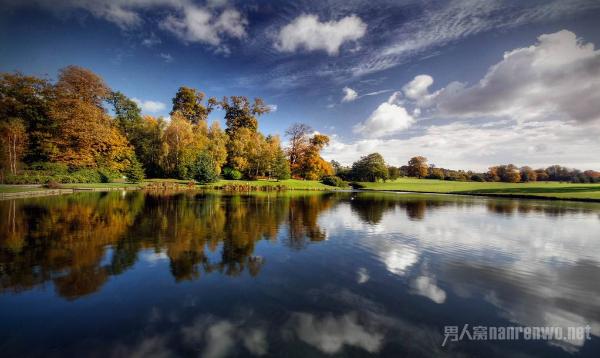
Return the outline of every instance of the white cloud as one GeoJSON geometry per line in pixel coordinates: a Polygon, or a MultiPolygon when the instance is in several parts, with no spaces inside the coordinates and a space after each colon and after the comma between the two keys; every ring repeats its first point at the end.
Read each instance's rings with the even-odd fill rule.
{"type": "Polygon", "coordinates": [[[148,37],[142,40],[142,45],[150,48],[160,44],[162,43],[162,40],[159,38],[153,33],[151,33],[148,37]]]}
{"type": "Polygon", "coordinates": [[[245,28],[247,24],[247,20],[235,9],[225,9],[217,18],[210,9],[200,7],[193,5],[186,5],[183,10],[179,15],[170,15],[160,22],[159,27],[172,33],[185,42],[196,42],[205,43],[216,46],[221,43],[221,35],[227,35],[234,38],[243,38],[246,34],[245,28]]]}
{"type": "Polygon", "coordinates": [[[167,106],[163,103],[158,101],[146,100],[141,100],[136,98],[132,98],[133,101],[141,108],[143,112],[147,112],[154,113],[164,110],[167,106]]]}
{"type": "Polygon", "coordinates": [[[446,299],[446,292],[437,286],[435,280],[427,276],[418,276],[415,280],[411,282],[411,288],[413,292],[419,295],[424,296],[430,299],[436,303],[440,304],[444,303],[446,299]]]}
{"type": "Polygon", "coordinates": [[[372,113],[366,121],[359,123],[353,127],[353,131],[363,137],[374,138],[378,138],[388,136],[402,131],[410,127],[415,121],[413,117],[409,114],[405,108],[395,103],[398,98],[398,94],[394,93],[387,101],[379,105],[377,109],[372,113]]]}
{"type": "Polygon", "coordinates": [[[344,97],[342,98],[342,102],[350,102],[356,100],[358,97],[358,93],[354,90],[353,89],[348,87],[343,87],[344,97]]]}
{"type": "MultiPolygon", "coordinates": [[[[174,34],[184,42],[197,42],[216,46],[220,45],[224,37],[241,38],[246,35],[247,20],[239,11],[230,6],[225,6],[225,1],[211,1],[205,6],[199,6],[188,0],[65,0],[48,2],[43,0],[15,1],[8,0],[11,5],[16,6],[32,3],[59,13],[75,10],[84,10],[96,17],[113,23],[122,29],[127,30],[138,27],[144,23],[143,13],[148,10],[160,10],[163,17],[159,22],[159,27],[174,34]]],[[[160,43],[160,39],[149,37],[142,41],[142,45],[150,47],[160,43]]]]}
{"type": "Polygon", "coordinates": [[[169,63],[173,62],[174,59],[172,55],[168,53],[160,53],[159,56],[160,57],[166,62],[169,63]]]}
{"type": "Polygon", "coordinates": [[[306,313],[295,313],[292,319],[295,332],[299,339],[311,345],[327,354],[332,354],[339,353],[342,349],[346,345],[364,349],[370,353],[377,353],[381,349],[383,341],[384,335],[365,326],[360,323],[356,314],[352,313],[337,317],[329,316],[320,319],[312,314],[306,313]]]}
{"type": "Polygon", "coordinates": [[[359,284],[363,284],[369,281],[370,277],[369,273],[367,269],[363,267],[361,267],[357,272],[357,281],[359,284]]]}
{"type": "Polygon", "coordinates": [[[320,50],[326,51],[330,56],[338,54],[341,46],[348,41],[355,41],[363,37],[366,33],[367,25],[358,17],[354,15],[348,16],[336,21],[320,22],[317,15],[304,14],[299,16],[290,23],[284,26],[279,32],[275,46],[278,51],[285,52],[294,52],[299,49],[303,48],[309,51],[320,50]]]}
{"type": "Polygon", "coordinates": [[[421,9],[421,13],[414,16],[399,27],[394,33],[393,38],[382,47],[370,52],[351,70],[354,75],[359,76],[388,69],[403,63],[412,57],[441,48],[445,45],[482,33],[492,30],[513,28],[521,25],[561,18],[565,18],[575,13],[582,13],[600,7],[598,2],[582,0],[576,1],[551,0],[538,3],[534,2],[507,3],[503,1],[467,0],[455,0],[435,3],[429,3],[421,9]]]}
{"type": "Polygon", "coordinates": [[[435,101],[442,114],[457,116],[507,116],[521,120],[531,119],[544,120],[555,118],[571,119],[583,122],[588,122],[600,119],[600,51],[595,50],[593,44],[585,44],[577,38],[575,34],[565,29],[556,33],[540,35],[535,45],[506,52],[502,60],[490,68],[486,74],[477,84],[470,86],[456,82],[450,84],[437,95],[435,101]]]}
{"type": "Polygon", "coordinates": [[[270,104],[266,106],[269,108],[269,109],[271,113],[276,112],[278,109],[278,105],[276,104],[270,104]]]}

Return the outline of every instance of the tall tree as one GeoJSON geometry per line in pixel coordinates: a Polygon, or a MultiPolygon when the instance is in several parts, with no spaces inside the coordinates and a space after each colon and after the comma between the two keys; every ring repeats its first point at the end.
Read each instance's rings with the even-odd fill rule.
{"type": "Polygon", "coordinates": [[[309,136],[312,131],[311,127],[302,123],[294,123],[284,132],[289,139],[289,145],[287,149],[287,152],[290,164],[292,175],[301,176],[301,161],[309,145],[309,136]]]}
{"type": "Polygon", "coordinates": [[[315,134],[309,141],[309,145],[302,158],[301,163],[301,171],[302,177],[308,180],[317,180],[325,176],[333,174],[333,169],[330,163],[324,160],[320,155],[322,149],[329,144],[329,137],[321,134],[315,134]]]}
{"type": "Polygon", "coordinates": [[[139,138],[133,138],[137,132],[138,127],[142,125],[142,121],[141,110],[137,104],[122,93],[118,91],[111,93],[108,99],[108,101],[113,107],[117,124],[121,131],[130,142],[135,145],[135,141],[139,138]]]}
{"type": "Polygon", "coordinates": [[[57,135],[51,140],[56,149],[51,154],[51,159],[75,167],[105,167],[115,170],[123,170],[130,164],[129,160],[134,153],[129,146],[126,139],[118,130],[102,106],[103,100],[107,98],[110,90],[99,76],[84,68],[74,66],[70,66],[61,70],[56,85],[56,99],[52,103],[50,115],[57,124],[57,135]]]}
{"type": "Polygon", "coordinates": [[[213,98],[208,98],[206,106],[203,102],[205,97],[204,93],[193,88],[183,86],[180,87],[172,101],[173,105],[171,113],[172,116],[176,112],[178,112],[186,119],[193,124],[197,124],[202,121],[206,121],[210,113],[217,103],[217,100],[213,98]]]}
{"type": "Polygon", "coordinates": [[[230,136],[240,128],[246,128],[254,132],[256,132],[258,128],[258,121],[257,116],[270,112],[270,109],[261,98],[255,98],[252,104],[247,97],[241,96],[233,96],[229,98],[225,96],[220,103],[220,105],[225,112],[225,118],[227,127],[226,131],[230,136]]]}

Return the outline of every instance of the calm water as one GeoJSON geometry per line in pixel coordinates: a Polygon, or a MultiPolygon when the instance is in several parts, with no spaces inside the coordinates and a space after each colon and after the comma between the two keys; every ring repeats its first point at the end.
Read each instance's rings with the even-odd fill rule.
{"type": "Polygon", "coordinates": [[[289,356],[374,355],[397,356],[600,356],[600,205],[417,195],[353,193],[305,193],[240,195],[188,194],[159,195],[140,192],[114,192],[0,201],[0,356],[99,356],[289,356]],[[591,338],[564,341],[472,341],[450,342],[443,348],[444,326],[493,326],[591,326],[591,338]]]}

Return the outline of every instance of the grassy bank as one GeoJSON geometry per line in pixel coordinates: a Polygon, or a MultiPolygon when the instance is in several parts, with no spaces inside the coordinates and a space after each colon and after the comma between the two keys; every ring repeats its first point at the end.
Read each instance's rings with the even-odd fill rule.
{"type": "Polygon", "coordinates": [[[461,182],[426,179],[405,178],[401,178],[393,181],[374,183],[360,183],[367,190],[405,191],[412,192],[437,193],[481,195],[498,196],[533,197],[537,197],[554,199],[596,200],[600,201],[600,184],[577,184],[550,182],[516,183],[476,182],[461,182]]]}

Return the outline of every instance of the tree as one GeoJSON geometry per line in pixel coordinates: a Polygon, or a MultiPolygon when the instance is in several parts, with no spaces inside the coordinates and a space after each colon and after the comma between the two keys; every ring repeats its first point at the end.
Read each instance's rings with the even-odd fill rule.
{"type": "Polygon", "coordinates": [[[428,168],[427,159],[421,156],[417,156],[410,159],[408,163],[408,171],[409,171],[408,175],[413,177],[422,178],[428,175],[428,168]]]}
{"type": "Polygon", "coordinates": [[[225,96],[220,103],[221,108],[225,111],[226,129],[227,134],[231,135],[241,128],[246,128],[253,132],[256,132],[258,128],[258,121],[257,117],[270,111],[269,107],[265,104],[263,100],[259,98],[255,98],[252,104],[247,97],[241,96],[233,96],[229,98],[225,96]]]}
{"type": "Polygon", "coordinates": [[[537,180],[537,174],[531,167],[527,166],[524,166],[520,168],[520,176],[522,181],[525,182],[533,182],[537,180]]]}
{"type": "Polygon", "coordinates": [[[309,141],[309,145],[301,158],[300,165],[300,173],[303,178],[309,180],[318,180],[324,176],[333,175],[333,169],[330,163],[324,160],[320,155],[321,150],[329,144],[329,137],[321,134],[315,134],[309,141]]]}
{"type": "Polygon", "coordinates": [[[274,158],[273,168],[272,173],[273,177],[279,180],[285,180],[291,178],[291,172],[289,162],[285,153],[280,146],[276,152],[274,158]]]}
{"type": "Polygon", "coordinates": [[[130,165],[125,169],[124,173],[127,178],[128,181],[132,183],[138,183],[144,179],[144,170],[141,164],[137,159],[137,158],[134,157],[130,159],[130,165]]]}
{"type": "Polygon", "coordinates": [[[402,176],[402,174],[400,170],[400,168],[393,166],[388,166],[388,171],[389,179],[391,180],[395,180],[402,176]]]}
{"type": "Polygon", "coordinates": [[[141,110],[137,104],[122,93],[118,91],[111,93],[107,101],[113,106],[113,108],[117,125],[126,138],[135,146],[138,139],[134,136],[137,134],[137,128],[142,125],[142,121],[141,110]]]}
{"type": "Polygon", "coordinates": [[[227,135],[220,127],[219,122],[214,122],[211,126],[208,131],[208,138],[207,151],[213,159],[215,164],[215,169],[218,175],[220,174],[223,166],[227,161],[227,143],[228,139],[227,135]]]}
{"type": "Polygon", "coordinates": [[[70,66],[61,70],[56,85],[56,98],[51,104],[50,115],[57,124],[57,134],[51,139],[54,149],[50,155],[50,159],[54,161],[64,163],[72,167],[106,167],[112,170],[123,171],[128,164],[133,152],[126,139],[118,130],[102,106],[102,102],[108,95],[110,91],[101,78],[89,70],[74,66],[70,66]]]}
{"type": "Polygon", "coordinates": [[[163,160],[163,168],[168,176],[175,176],[184,179],[191,179],[193,175],[190,169],[196,158],[197,153],[194,149],[194,142],[195,138],[193,125],[179,113],[175,112],[172,117],[169,126],[165,129],[164,136],[164,141],[166,145],[166,151],[163,160]]]}
{"type": "Polygon", "coordinates": [[[373,153],[362,157],[352,165],[352,178],[357,181],[366,181],[375,182],[380,179],[387,180],[388,176],[389,176],[388,169],[382,156],[378,153],[373,153]]]}
{"type": "Polygon", "coordinates": [[[206,121],[210,113],[218,102],[213,98],[209,98],[206,105],[202,104],[205,96],[204,93],[193,88],[182,86],[178,90],[172,101],[173,105],[171,115],[178,112],[192,124],[197,124],[202,121],[206,121]]]}
{"type": "Polygon", "coordinates": [[[198,155],[194,163],[193,170],[193,178],[202,183],[210,183],[218,181],[218,174],[216,171],[216,164],[213,158],[208,152],[202,151],[198,155]]]}
{"type": "Polygon", "coordinates": [[[8,161],[9,172],[14,175],[17,174],[17,168],[25,150],[27,142],[26,130],[22,120],[17,118],[10,118],[9,120],[0,122],[0,135],[2,139],[2,153],[5,160],[3,161],[8,161]]]}
{"type": "Polygon", "coordinates": [[[301,176],[301,161],[309,146],[309,135],[312,131],[311,127],[305,124],[299,123],[294,123],[284,132],[289,139],[289,145],[287,149],[287,152],[290,164],[292,175],[301,176]]]}
{"type": "Polygon", "coordinates": [[[50,153],[53,149],[48,140],[55,134],[56,124],[49,115],[50,103],[54,97],[54,88],[47,80],[18,73],[11,74],[5,73],[0,75],[0,123],[14,118],[18,118],[23,121],[28,136],[27,145],[23,160],[28,163],[47,161],[50,153]]]}

